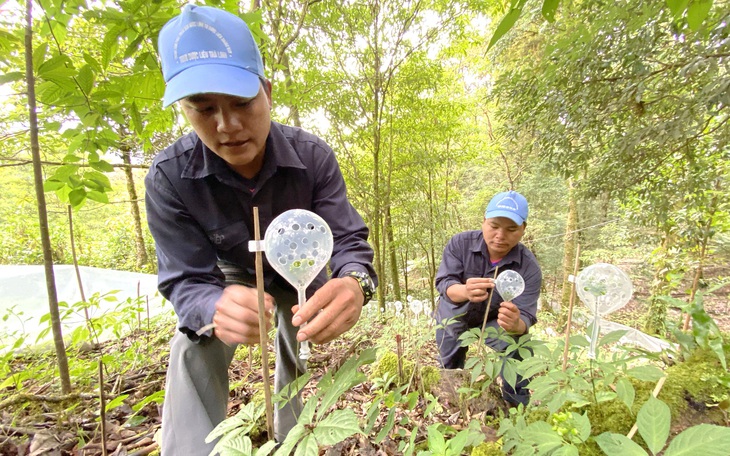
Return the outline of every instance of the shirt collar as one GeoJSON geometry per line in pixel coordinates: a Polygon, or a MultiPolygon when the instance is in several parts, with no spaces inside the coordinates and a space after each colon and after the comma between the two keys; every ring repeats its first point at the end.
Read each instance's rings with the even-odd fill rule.
{"type": "MultiPolygon", "coordinates": [[[[202,142],[194,131],[180,139],[185,150],[192,149],[189,159],[181,174],[181,178],[202,179],[211,175],[229,174],[233,171],[228,165],[202,142]]],[[[262,182],[274,174],[277,168],[284,167],[306,169],[304,165],[282,130],[282,125],[272,121],[270,131],[266,141],[265,158],[263,166],[259,174],[259,182],[262,182]]]]}

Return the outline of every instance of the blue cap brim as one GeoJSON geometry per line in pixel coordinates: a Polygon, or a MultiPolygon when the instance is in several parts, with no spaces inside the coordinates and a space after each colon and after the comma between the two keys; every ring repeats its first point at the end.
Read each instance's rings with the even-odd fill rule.
{"type": "Polygon", "coordinates": [[[526,221],[518,215],[513,212],[500,210],[490,211],[485,213],[485,218],[490,218],[503,217],[508,218],[515,222],[517,225],[521,225],[526,221]]]}
{"type": "Polygon", "coordinates": [[[215,93],[235,96],[243,98],[253,98],[258,94],[260,87],[259,77],[254,73],[236,66],[208,63],[187,68],[170,79],[167,83],[163,99],[163,108],[181,99],[192,95],[204,93],[215,93]]]}

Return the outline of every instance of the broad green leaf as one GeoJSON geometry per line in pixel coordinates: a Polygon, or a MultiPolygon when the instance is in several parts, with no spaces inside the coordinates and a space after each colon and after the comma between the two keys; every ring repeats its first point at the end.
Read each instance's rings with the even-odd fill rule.
{"type": "Polygon", "coordinates": [[[586,412],[586,414],[581,414],[574,412],[571,413],[574,425],[578,432],[578,436],[582,441],[586,441],[590,437],[591,433],[591,424],[586,412]]]}
{"type": "Polygon", "coordinates": [[[664,453],[664,456],[727,456],[730,445],[730,428],[707,424],[700,424],[685,430],[673,439],[664,453]]]}
{"type": "Polygon", "coordinates": [[[327,416],[324,420],[320,421],[314,429],[313,434],[317,442],[321,445],[334,445],[353,435],[361,432],[356,414],[352,409],[347,409],[343,410],[336,410],[327,416]]]}
{"type": "MultiPolygon", "coordinates": [[[[122,27],[118,26],[114,26],[106,34],[100,48],[102,60],[101,63],[103,69],[106,70],[117,52],[119,39],[118,38],[122,31],[122,27]]],[[[109,12],[111,9],[107,9],[109,12]]]]}
{"type": "Polygon", "coordinates": [[[375,439],[375,443],[378,444],[383,441],[392,429],[394,424],[395,412],[396,408],[390,408],[390,410],[385,424],[381,430],[378,433],[375,439]]]}
{"type": "Polygon", "coordinates": [[[37,83],[36,90],[37,99],[42,103],[49,105],[53,105],[57,103],[67,92],[54,82],[48,81],[41,81],[43,82],[37,83]]]}
{"type": "Polygon", "coordinates": [[[341,395],[356,385],[366,380],[366,376],[358,371],[358,367],[366,363],[371,359],[375,360],[374,349],[369,352],[366,350],[358,357],[352,357],[346,361],[334,376],[333,383],[326,391],[319,408],[320,411],[325,412],[338,400],[341,395]]]}
{"type": "Polygon", "coordinates": [[[514,387],[517,383],[517,372],[515,368],[515,364],[519,362],[511,358],[505,360],[503,367],[503,373],[502,371],[504,381],[508,384],[514,387]]]}
{"type": "Polygon", "coordinates": [[[666,0],[667,5],[671,13],[674,18],[679,18],[683,13],[686,9],[689,2],[689,0],[666,0]]]}
{"type": "Polygon", "coordinates": [[[110,196],[105,193],[94,190],[90,190],[86,195],[87,198],[98,203],[107,204],[109,204],[109,197],[110,196]]]}
{"type": "Polygon", "coordinates": [[[216,445],[214,451],[210,453],[215,455],[216,449],[224,456],[250,456],[253,450],[251,439],[247,435],[239,434],[229,439],[222,440],[216,445]]]}
{"type": "Polygon", "coordinates": [[[551,425],[543,421],[538,421],[531,424],[524,430],[522,434],[524,437],[525,441],[533,442],[540,454],[547,454],[550,452],[555,450],[563,445],[563,441],[561,437],[557,435],[555,431],[553,431],[551,425]]]}
{"type": "Polygon", "coordinates": [[[259,448],[254,454],[256,455],[254,456],[267,456],[276,448],[277,442],[273,440],[270,440],[259,448]]]}
{"type": "Polygon", "coordinates": [[[51,179],[56,179],[64,182],[68,182],[70,176],[74,175],[79,171],[79,167],[80,166],[76,165],[69,164],[58,167],[51,177],[51,179]]]}
{"type": "Polygon", "coordinates": [[[381,400],[375,400],[370,406],[367,413],[367,424],[364,433],[369,435],[372,430],[374,426],[375,422],[379,416],[381,400]]]}
{"type": "Polygon", "coordinates": [[[38,46],[33,50],[33,68],[36,73],[41,65],[46,61],[46,54],[48,50],[48,44],[44,42],[38,46]]]}
{"type": "Polygon", "coordinates": [[[59,55],[55,55],[41,64],[36,71],[38,77],[44,78],[49,74],[53,74],[54,72],[60,76],[68,76],[76,73],[70,59],[66,55],[63,54],[59,55]],[[67,63],[70,67],[66,67],[67,63]]]}
{"type": "Polygon", "coordinates": [[[627,330],[617,330],[609,333],[604,336],[599,340],[598,345],[601,346],[617,342],[629,331],[627,330]]]}
{"type": "Polygon", "coordinates": [[[49,179],[43,182],[44,193],[45,192],[50,192],[55,191],[65,186],[65,183],[58,180],[53,179],[49,179]]]}
{"type": "Polygon", "coordinates": [[[465,429],[459,432],[452,438],[448,442],[448,446],[451,451],[455,454],[461,454],[466,446],[469,436],[469,431],[465,429]]]}
{"type": "Polygon", "coordinates": [[[440,424],[433,424],[428,427],[427,432],[427,436],[428,448],[432,453],[437,454],[444,454],[446,450],[446,442],[444,436],[438,428],[440,424]]]}
{"type": "Polygon", "coordinates": [[[644,366],[640,366],[626,370],[626,374],[638,380],[646,381],[651,382],[656,382],[661,378],[665,376],[665,374],[662,370],[658,368],[653,366],[646,365],[644,366]]]}
{"type": "Polygon", "coordinates": [[[564,445],[552,453],[551,452],[551,456],[579,456],[579,453],[578,448],[572,445],[564,445]]]}
{"type": "Polygon", "coordinates": [[[9,72],[2,74],[0,74],[0,85],[10,82],[13,82],[18,81],[23,79],[25,75],[23,72],[15,71],[11,72],[9,72]]]}
{"type": "Polygon", "coordinates": [[[311,433],[301,424],[297,424],[290,430],[286,437],[284,441],[274,454],[276,456],[290,456],[291,452],[303,437],[311,433]]]}
{"type": "Polygon", "coordinates": [[[90,94],[94,84],[94,73],[89,65],[85,65],[80,69],[76,79],[80,87],[84,94],[90,94]]]}
{"type": "Polygon", "coordinates": [[[84,61],[97,73],[101,73],[102,71],[101,65],[99,63],[92,55],[87,52],[84,52],[83,57],[84,61]]]}
{"type": "Polygon", "coordinates": [[[501,20],[491,38],[486,51],[489,51],[494,44],[505,34],[512,28],[520,16],[523,8],[527,0],[519,0],[516,5],[511,8],[505,16],[501,20]]]}
{"type": "Polygon", "coordinates": [[[104,160],[97,160],[99,161],[89,162],[89,165],[95,170],[103,172],[110,172],[114,171],[114,167],[111,164],[104,160]]]}
{"type": "Polygon", "coordinates": [[[601,449],[608,456],[648,456],[647,452],[637,444],[624,435],[606,432],[594,438],[601,449]]]}
{"type": "Polygon", "coordinates": [[[657,454],[665,445],[669,435],[671,420],[671,413],[669,408],[664,402],[659,400],[653,396],[650,396],[646,403],[642,406],[637,416],[637,423],[639,432],[642,437],[653,454],[657,454]]]}
{"type": "Polygon", "coordinates": [[[712,6],[712,0],[693,0],[689,5],[687,9],[687,21],[690,28],[694,31],[698,30],[707,16],[712,6]]]}
{"type": "Polygon", "coordinates": [[[620,378],[616,384],[616,392],[619,399],[626,404],[629,409],[632,407],[635,399],[635,390],[633,386],[630,381],[626,378],[620,378]]]}
{"type": "Polygon", "coordinates": [[[543,16],[547,21],[551,23],[555,21],[555,14],[560,3],[560,0],[543,0],[542,10],[541,11],[543,16]]]}
{"type": "Polygon", "coordinates": [[[318,456],[319,452],[317,442],[312,434],[305,436],[297,446],[295,451],[294,456],[318,456]]]}
{"type": "Polygon", "coordinates": [[[86,191],[82,188],[80,189],[76,189],[72,191],[68,195],[69,203],[75,208],[80,207],[84,202],[86,198],[86,191]]]}
{"type": "Polygon", "coordinates": [[[472,358],[477,361],[471,368],[467,368],[470,372],[470,383],[474,384],[482,373],[483,369],[483,363],[479,357],[472,358]]]}
{"type": "Polygon", "coordinates": [[[130,116],[132,121],[133,131],[138,134],[143,132],[144,127],[141,115],[137,106],[136,102],[133,102],[131,106],[130,112],[130,116]]]}
{"type": "Polygon", "coordinates": [[[113,409],[123,404],[124,400],[130,395],[128,394],[123,394],[116,397],[110,401],[106,404],[105,411],[108,412],[113,409]]]}

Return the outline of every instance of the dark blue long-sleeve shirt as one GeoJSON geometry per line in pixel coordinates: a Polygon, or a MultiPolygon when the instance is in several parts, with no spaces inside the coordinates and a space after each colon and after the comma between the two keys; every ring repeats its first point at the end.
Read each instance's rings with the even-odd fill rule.
{"type": "MultiPolygon", "coordinates": [[[[439,303],[435,316],[438,322],[463,314],[453,328],[457,333],[472,327],[481,327],[488,302],[454,302],[447,296],[446,289],[455,284],[465,284],[468,278],[494,278],[494,268],[498,267],[499,271],[513,270],[521,274],[525,282],[524,293],[511,301],[520,309],[520,317],[524,322],[528,330],[537,321],[536,314],[542,279],[542,272],[534,256],[523,244],[519,243],[495,265],[491,264],[485,241],[481,230],[460,232],[452,237],[445,248],[435,280],[435,284],[440,296],[439,303]]],[[[488,326],[495,326],[500,303],[504,300],[494,288],[488,319],[488,326]]]]}
{"type": "MultiPolygon", "coordinates": [[[[376,276],[372,266],[373,252],[367,241],[369,232],[363,220],[347,199],[345,183],[333,151],[326,143],[316,136],[297,128],[272,122],[266,145],[264,162],[255,182],[246,180],[230,168],[226,162],[206,147],[194,132],[182,137],[156,157],[145,180],[148,225],[155,240],[158,259],[158,280],[160,293],[171,302],[178,316],[180,330],[190,335],[212,321],[215,305],[225,286],[223,273],[217,265],[218,261],[233,264],[255,277],[255,254],[248,250],[248,241],[254,238],[253,207],[258,207],[260,232],[264,232],[275,217],[290,209],[306,209],[318,214],[328,223],[334,238],[333,252],[329,265],[333,277],[340,277],[351,271],[367,272],[376,281],[376,276]]],[[[328,279],[324,268],[308,287],[308,297],[328,279]]],[[[278,276],[264,260],[265,281],[267,286],[278,276]]]]}

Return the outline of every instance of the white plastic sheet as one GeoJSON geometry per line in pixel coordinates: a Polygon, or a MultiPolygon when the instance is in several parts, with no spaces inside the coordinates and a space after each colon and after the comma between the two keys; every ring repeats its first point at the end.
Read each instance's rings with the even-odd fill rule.
{"type": "MultiPolygon", "coordinates": [[[[27,342],[33,344],[42,329],[47,327],[47,323],[40,324],[42,316],[49,312],[48,298],[44,265],[0,265],[0,317],[8,315],[7,319],[0,318],[0,342],[7,344],[9,338],[23,333],[27,335],[27,342]],[[16,313],[22,311],[23,315],[19,318],[7,314],[11,308],[16,313]]],[[[87,267],[79,267],[85,296],[88,300],[96,293],[104,294],[116,290],[113,301],[101,301],[101,307],[96,314],[110,310],[130,298],[141,296],[145,299],[145,319],[147,298],[149,301],[150,317],[166,312],[172,313],[172,306],[157,293],[157,275],[146,274],[87,267]]],[[[58,302],[64,301],[71,305],[82,300],[74,265],[54,265],[54,272],[58,302]]],[[[72,318],[63,321],[64,333],[84,323],[84,318],[72,318]]],[[[52,339],[50,334],[38,343],[52,339]]]]}

